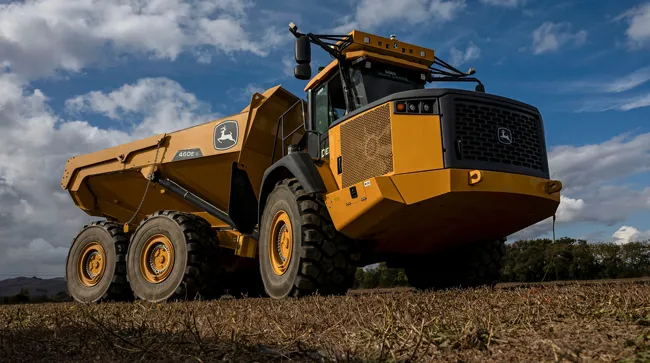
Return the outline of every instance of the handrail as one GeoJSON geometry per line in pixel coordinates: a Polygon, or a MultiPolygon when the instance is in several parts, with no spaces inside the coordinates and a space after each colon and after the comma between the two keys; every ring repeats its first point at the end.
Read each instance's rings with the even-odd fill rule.
{"type": "MultiPolygon", "coordinates": [[[[313,133],[318,134],[318,145],[320,145],[320,141],[321,133],[316,131],[310,130],[306,130],[305,123],[305,103],[306,103],[303,99],[299,99],[290,107],[278,118],[278,122],[276,127],[275,140],[272,153],[271,160],[272,165],[275,158],[275,154],[277,150],[277,135],[281,132],[282,153],[282,157],[286,156],[285,149],[285,144],[286,140],[290,138],[297,132],[302,128],[304,128],[306,134],[313,133]],[[284,119],[287,114],[292,111],[294,107],[300,103],[302,122],[303,120],[302,124],[292,131],[287,135],[285,135],[285,130],[284,119]]],[[[320,152],[317,160],[320,161],[320,152]]]]}

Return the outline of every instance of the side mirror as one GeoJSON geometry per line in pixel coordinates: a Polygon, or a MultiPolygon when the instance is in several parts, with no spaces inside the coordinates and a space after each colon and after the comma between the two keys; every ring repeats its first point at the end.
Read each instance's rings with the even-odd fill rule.
{"type": "Polygon", "coordinates": [[[306,80],[311,78],[311,48],[309,38],[306,36],[302,36],[296,39],[295,48],[295,59],[298,64],[294,69],[294,73],[295,77],[302,80],[306,80]]]}
{"type": "Polygon", "coordinates": [[[298,64],[294,69],[294,75],[297,79],[304,80],[309,80],[311,77],[311,68],[309,64],[298,64]]]}
{"type": "Polygon", "coordinates": [[[483,84],[479,83],[475,88],[475,90],[476,92],[485,93],[485,88],[483,84]]]}

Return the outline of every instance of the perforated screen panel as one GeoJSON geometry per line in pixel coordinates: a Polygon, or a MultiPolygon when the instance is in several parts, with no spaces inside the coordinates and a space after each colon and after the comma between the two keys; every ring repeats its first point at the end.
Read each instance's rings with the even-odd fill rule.
{"type": "Polygon", "coordinates": [[[346,187],[372,177],[383,175],[393,170],[392,138],[390,124],[390,104],[384,104],[356,118],[345,123],[341,127],[342,184],[346,187]]]}

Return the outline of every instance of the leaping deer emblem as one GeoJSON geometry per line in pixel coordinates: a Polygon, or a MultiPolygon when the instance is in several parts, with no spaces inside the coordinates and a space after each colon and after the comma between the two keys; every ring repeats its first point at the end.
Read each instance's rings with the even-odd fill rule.
{"type": "Polygon", "coordinates": [[[221,135],[217,140],[217,141],[222,142],[226,140],[229,140],[233,142],[234,143],[236,143],[236,139],[235,141],[232,135],[232,132],[230,132],[226,134],[226,128],[227,127],[223,126],[219,129],[221,130],[221,135]]]}
{"type": "Polygon", "coordinates": [[[512,143],[511,135],[509,131],[509,130],[504,129],[500,129],[500,132],[499,139],[503,141],[501,142],[507,141],[508,145],[510,143],[512,143]]]}

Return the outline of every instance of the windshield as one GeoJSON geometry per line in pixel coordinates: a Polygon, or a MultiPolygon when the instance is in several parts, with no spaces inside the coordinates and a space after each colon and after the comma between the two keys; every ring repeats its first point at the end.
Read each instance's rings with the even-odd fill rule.
{"type": "Polygon", "coordinates": [[[362,61],[352,67],[351,72],[352,83],[357,95],[358,106],[363,106],[394,93],[418,89],[423,89],[426,81],[421,78],[424,72],[394,66],[373,61],[362,61]]]}

